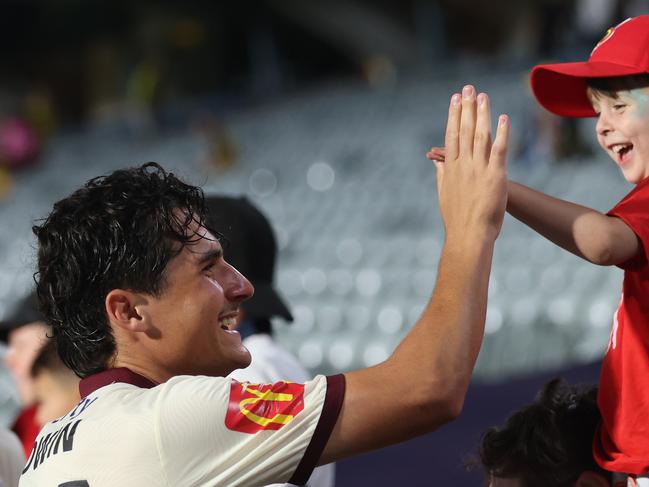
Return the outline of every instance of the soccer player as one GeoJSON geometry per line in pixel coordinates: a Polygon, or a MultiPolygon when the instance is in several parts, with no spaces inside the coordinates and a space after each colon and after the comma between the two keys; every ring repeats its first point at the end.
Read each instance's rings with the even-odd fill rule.
{"type": "Polygon", "coordinates": [[[502,224],[506,202],[506,158],[508,118],[501,115],[492,145],[489,99],[468,85],[450,104],[446,140],[448,161],[437,169],[437,186],[446,235],[433,296],[417,322],[388,360],[373,367],[330,377],[319,376],[303,384],[283,381],[255,386],[225,378],[231,371],[249,365],[251,358],[233,327],[242,303],[254,293],[249,281],[225,261],[217,229],[206,228],[201,189],[185,183],[153,163],[95,178],[68,197],[56,203],[50,215],[33,229],[38,241],[37,292],[63,361],[83,378],[80,384],[81,401],[68,415],[44,427],[22,473],[21,486],[136,486],[263,485],[275,482],[305,483],[314,467],[430,432],[459,415],[483,336],[489,275],[495,241],[502,224]]]}

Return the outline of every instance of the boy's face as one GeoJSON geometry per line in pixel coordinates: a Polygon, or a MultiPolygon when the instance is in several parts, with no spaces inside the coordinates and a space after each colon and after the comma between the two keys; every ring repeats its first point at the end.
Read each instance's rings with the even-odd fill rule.
{"type": "Polygon", "coordinates": [[[637,184],[649,176],[649,87],[617,92],[618,97],[614,98],[600,93],[595,94],[589,89],[589,97],[598,116],[596,127],[596,132],[599,144],[620,168],[625,179],[631,183],[637,184]]]}
{"type": "Polygon", "coordinates": [[[16,382],[20,398],[23,406],[30,406],[34,401],[34,397],[33,384],[30,372],[33,363],[40,350],[47,339],[48,328],[44,323],[38,322],[34,322],[18,327],[10,332],[8,338],[8,347],[5,359],[5,363],[10,370],[16,382]]]}
{"type": "Polygon", "coordinates": [[[64,378],[59,377],[48,370],[42,370],[34,379],[34,389],[37,408],[35,420],[40,427],[47,423],[64,415],[71,411],[80,400],[78,388],[78,380],[76,377],[64,378]]]}

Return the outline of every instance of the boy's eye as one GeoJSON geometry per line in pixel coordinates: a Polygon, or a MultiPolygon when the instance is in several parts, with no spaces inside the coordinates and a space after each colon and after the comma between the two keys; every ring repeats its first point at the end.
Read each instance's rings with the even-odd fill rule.
{"type": "Polygon", "coordinates": [[[620,110],[623,109],[626,105],[626,104],[619,103],[614,105],[613,104],[613,108],[616,110],[620,110]]]}

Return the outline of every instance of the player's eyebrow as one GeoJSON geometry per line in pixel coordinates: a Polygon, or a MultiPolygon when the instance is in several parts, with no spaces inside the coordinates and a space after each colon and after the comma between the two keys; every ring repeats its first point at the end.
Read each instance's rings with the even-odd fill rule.
{"type": "Polygon", "coordinates": [[[221,258],[223,254],[222,248],[213,248],[206,252],[199,255],[197,261],[197,265],[202,265],[213,260],[221,258]]]}

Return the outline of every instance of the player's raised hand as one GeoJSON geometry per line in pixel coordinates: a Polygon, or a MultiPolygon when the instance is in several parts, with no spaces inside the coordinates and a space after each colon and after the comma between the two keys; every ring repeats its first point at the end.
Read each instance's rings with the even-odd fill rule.
{"type": "Polygon", "coordinates": [[[490,105],[488,96],[482,92],[477,97],[473,86],[468,85],[463,88],[462,95],[454,94],[450,102],[445,140],[445,151],[443,163],[436,159],[439,204],[445,226],[447,237],[457,237],[461,238],[482,237],[496,238],[502,225],[507,199],[507,186],[506,159],[508,142],[509,122],[507,115],[499,116],[495,140],[492,142],[490,105]]]}

